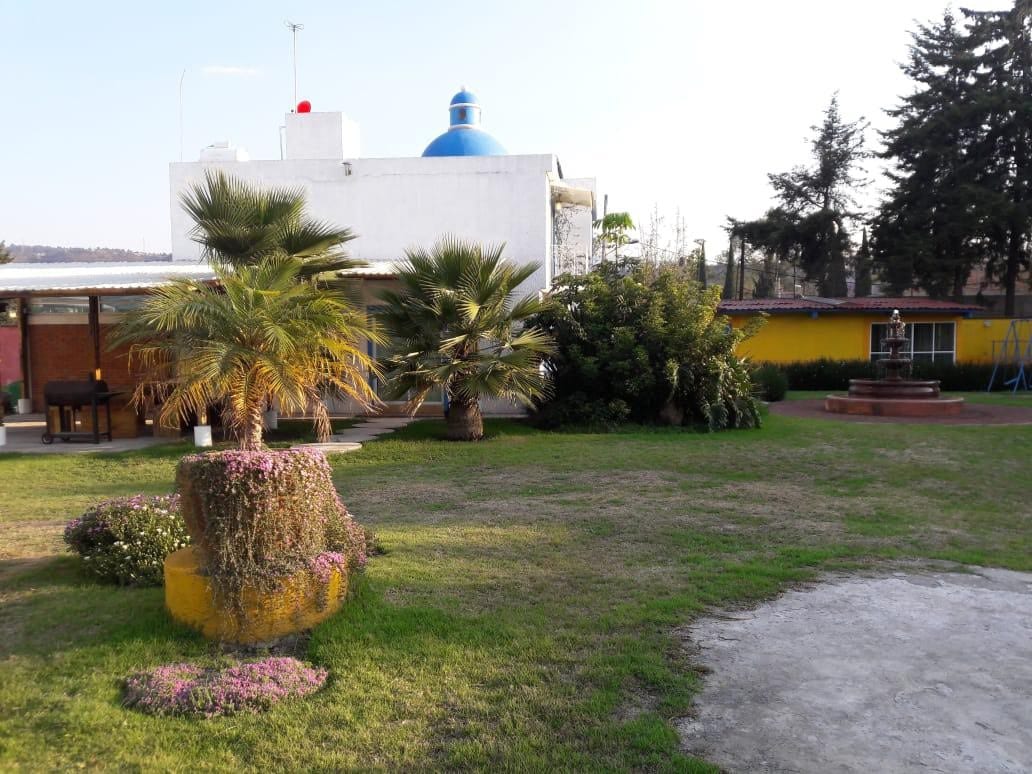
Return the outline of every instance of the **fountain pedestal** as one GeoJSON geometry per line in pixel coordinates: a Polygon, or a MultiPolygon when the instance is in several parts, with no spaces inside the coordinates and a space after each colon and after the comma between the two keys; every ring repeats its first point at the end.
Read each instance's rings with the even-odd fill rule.
{"type": "Polygon", "coordinates": [[[912,361],[900,353],[906,342],[905,327],[898,310],[894,310],[889,323],[889,335],[882,341],[889,349],[889,357],[877,361],[884,369],[885,377],[881,379],[850,379],[848,395],[830,395],[826,397],[824,407],[826,411],[835,413],[876,416],[923,417],[954,416],[960,414],[964,405],[964,398],[945,398],[940,395],[940,383],[936,380],[915,380],[903,378],[903,373],[912,361]]]}

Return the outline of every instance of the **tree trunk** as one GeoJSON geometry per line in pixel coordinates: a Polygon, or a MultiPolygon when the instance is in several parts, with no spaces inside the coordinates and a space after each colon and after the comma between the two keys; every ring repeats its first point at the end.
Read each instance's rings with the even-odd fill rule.
{"type": "Polygon", "coordinates": [[[256,451],[263,449],[262,441],[264,418],[264,403],[256,403],[249,407],[247,412],[246,421],[241,429],[240,446],[241,450],[256,451]]]}
{"type": "Polygon", "coordinates": [[[472,441],[481,440],[484,434],[482,414],[480,410],[479,401],[470,401],[463,399],[452,398],[449,404],[446,431],[446,437],[450,440],[472,441]]]}

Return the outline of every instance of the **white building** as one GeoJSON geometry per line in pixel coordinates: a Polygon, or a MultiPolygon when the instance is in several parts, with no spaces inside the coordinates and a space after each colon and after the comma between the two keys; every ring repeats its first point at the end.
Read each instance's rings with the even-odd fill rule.
{"type": "Polygon", "coordinates": [[[219,169],[245,180],[269,186],[302,186],[306,191],[310,214],[333,224],[350,228],[358,237],[347,245],[350,255],[374,265],[402,260],[407,247],[429,246],[445,234],[485,243],[506,243],[506,257],[517,263],[539,262],[542,268],[524,285],[528,291],[548,289],[553,276],[564,271],[583,271],[591,262],[595,190],[595,179],[564,179],[555,155],[509,155],[480,125],[480,106],[475,96],[463,88],[450,102],[450,127],[417,158],[361,158],[358,126],[339,112],[293,112],[286,115],[282,138],[283,159],[251,160],[246,151],[221,143],[202,150],[199,161],[170,164],[172,260],[197,262],[200,248],[190,238],[192,223],[180,204],[180,195],[190,186],[201,181],[207,170],[219,169]]]}

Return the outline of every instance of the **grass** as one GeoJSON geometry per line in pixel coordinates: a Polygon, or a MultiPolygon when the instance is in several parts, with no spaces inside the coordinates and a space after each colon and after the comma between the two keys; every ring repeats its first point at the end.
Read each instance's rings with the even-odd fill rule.
{"type": "Polygon", "coordinates": [[[80,575],[73,558],[58,555],[59,523],[96,499],[120,493],[168,491],[181,445],[122,455],[0,456],[0,530],[0,769],[336,770],[341,769],[619,770],[713,771],[705,762],[682,756],[671,720],[688,713],[700,679],[681,644],[681,628],[707,609],[747,606],[827,570],[850,570],[942,560],[1032,570],[1027,474],[1032,428],[866,425],[771,416],[762,430],[709,435],[675,430],[631,429],[610,434],[540,433],[513,421],[488,422],[489,439],[476,445],[441,442],[439,423],[420,422],[352,454],[333,457],[335,481],[351,510],[380,536],[388,552],[372,561],[345,610],[313,632],[306,656],[331,670],[331,683],[320,695],[263,714],[206,721],[151,718],[120,708],[120,683],[133,670],[208,654],[210,646],[166,618],[160,589],[122,589],[97,585],[80,575]]]}
{"type": "MultiPolygon", "coordinates": [[[[962,397],[968,402],[978,404],[1032,407],[1032,391],[1020,391],[1016,393],[1008,391],[995,391],[991,393],[983,391],[964,391],[958,392],[952,391],[942,393],[949,397],[962,397]]],[[[793,390],[787,393],[786,400],[822,399],[829,394],[846,394],[846,389],[835,391],[793,390]]]]}

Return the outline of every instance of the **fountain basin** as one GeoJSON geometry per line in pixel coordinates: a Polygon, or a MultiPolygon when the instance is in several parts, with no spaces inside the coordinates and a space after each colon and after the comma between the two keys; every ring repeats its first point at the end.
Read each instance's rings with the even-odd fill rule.
{"type": "Polygon", "coordinates": [[[844,395],[829,395],[825,398],[824,407],[825,411],[842,414],[895,417],[933,417],[956,416],[962,412],[964,405],[964,398],[930,397],[914,397],[910,398],[892,397],[880,397],[844,395]]]}
{"type": "Polygon", "coordinates": [[[940,396],[940,384],[938,380],[875,379],[850,379],[848,393],[850,397],[859,398],[904,399],[934,399],[940,396]]]}

